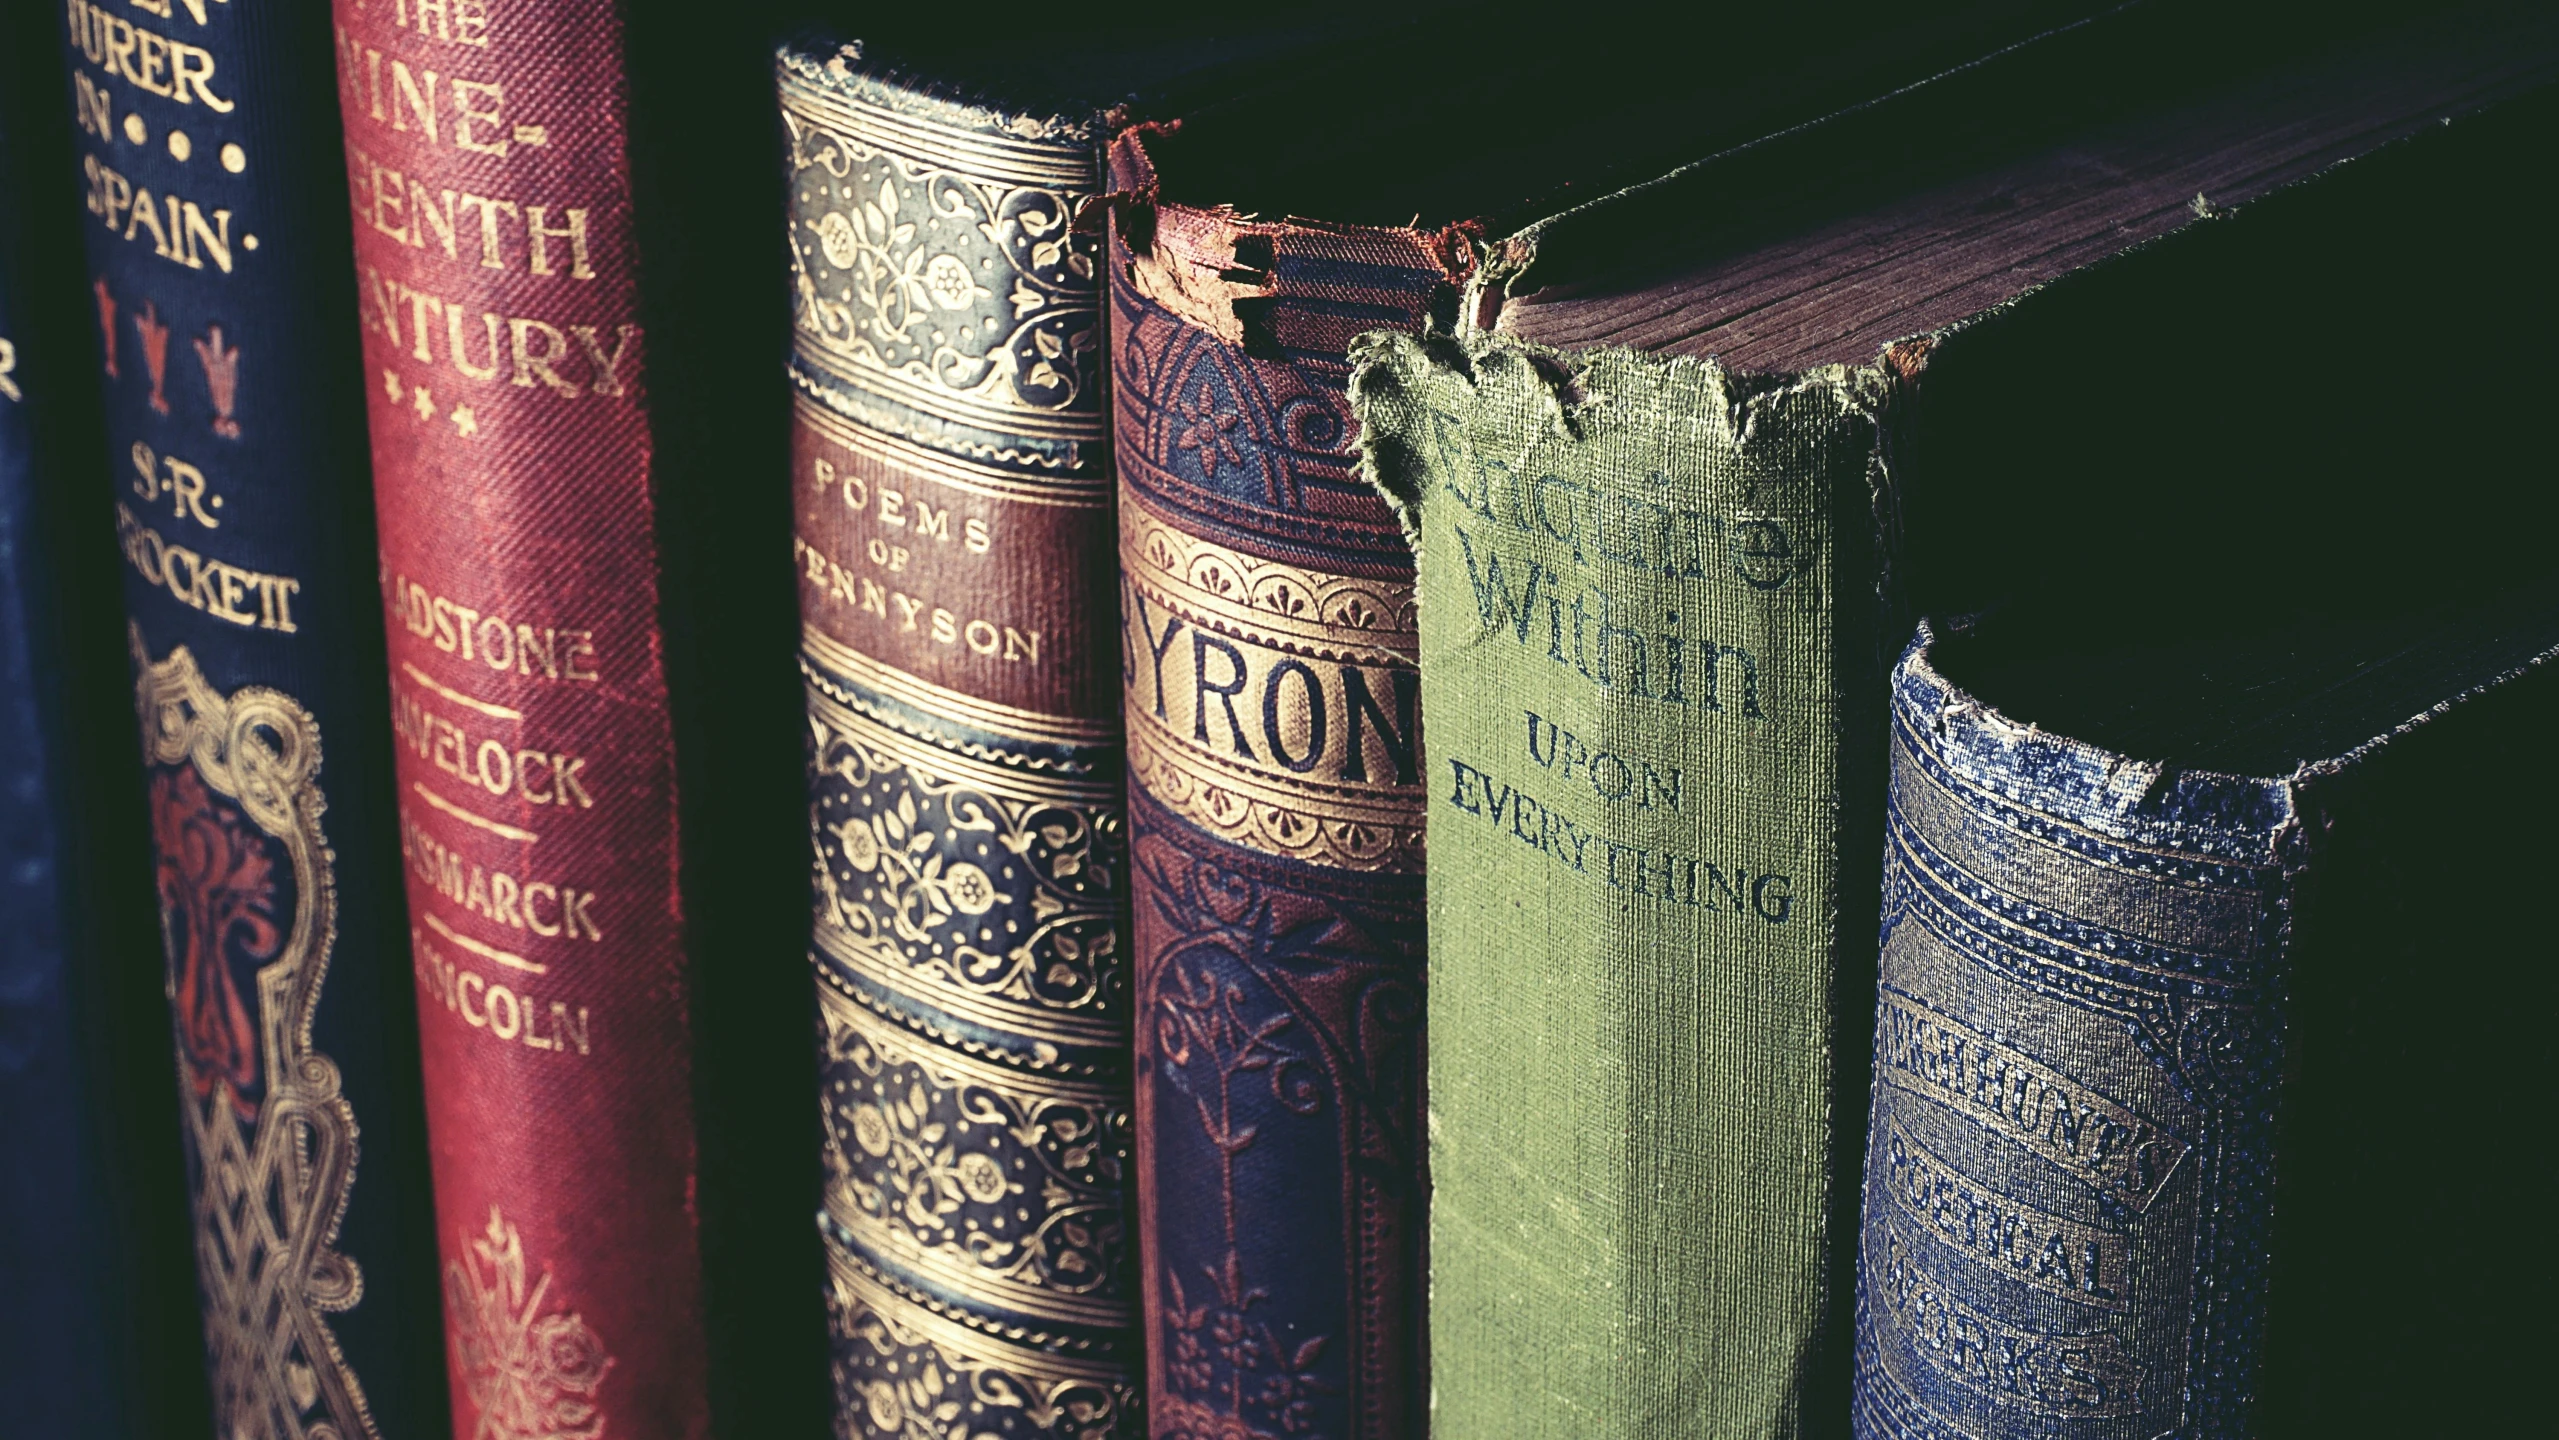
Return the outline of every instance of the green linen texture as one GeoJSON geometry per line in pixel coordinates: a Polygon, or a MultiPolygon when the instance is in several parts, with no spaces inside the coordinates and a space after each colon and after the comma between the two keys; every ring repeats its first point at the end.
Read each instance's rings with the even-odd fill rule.
{"type": "Polygon", "coordinates": [[[1613,349],[1566,354],[1503,338],[1371,335],[1356,344],[1353,391],[1370,478],[1397,505],[1418,552],[1422,695],[1429,754],[1429,1126],[1433,1433],[1444,1440],[1783,1437],[1832,1432],[1839,1373],[1835,1237],[1834,1124],[1863,1124],[1863,1096],[1832,1095],[1843,689],[1836,606],[1870,603],[1877,581],[1866,545],[1838,544],[1841,525],[1864,525],[1887,384],[1880,370],[1840,368],[1771,380],[1613,349]]]}

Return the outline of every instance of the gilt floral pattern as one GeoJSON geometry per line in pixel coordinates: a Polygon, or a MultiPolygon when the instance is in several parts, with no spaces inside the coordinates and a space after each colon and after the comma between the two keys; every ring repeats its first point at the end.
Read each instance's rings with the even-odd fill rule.
{"type": "Polygon", "coordinates": [[[903,156],[786,106],[794,205],[792,260],[797,328],[824,358],[840,363],[847,378],[900,381],[926,400],[962,398],[1006,410],[1042,412],[1090,410],[1096,402],[1100,336],[1095,238],[1072,224],[1078,197],[1059,190],[968,175],[903,156]]]}
{"type": "MultiPolygon", "coordinates": [[[[1017,599],[1035,616],[1078,607],[1022,638],[1024,666],[1000,676],[889,644],[822,605],[806,611],[812,965],[820,998],[824,1185],[819,1227],[830,1274],[835,1427],[842,1440],[1110,1440],[1142,1434],[1128,1066],[1126,847],[1116,721],[1104,680],[1086,664],[1103,623],[1089,616],[1109,555],[1085,539],[1103,523],[1107,478],[1097,235],[1077,219],[1101,187],[1094,117],[1018,117],[921,93],[865,61],[860,47],[790,47],[776,61],[790,150],[794,339],[790,367],[806,434],[892,476],[935,527],[955,485],[968,491],[968,553],[997,570],[1033,565],[1057,600],[1017,599]]],[[[928,590],[958,604],[958,592],[909,570],[897,604],[928,590]]]]}
{"type": "Polygon", "coordinates": [[[1116,892],[1124,882],[1125,838],[1118,807],[1083,806],[968,782],[909,755],[850,715],[821,707],[811,713],[812,839],[817,921],[825,935],[879,967],[1027,1011],[1104,1015],[1121,1013],[1126,993],[1116,892]]]}
{"type": "Polygon", "coordinates": [[[1116,1094],[1093,1087],[1022,1077],[996,1066],[973,1063],[838,999],[825,1004],[826,1165],[830,1208],[849,1232],[877,1238],[913,1265],[986,1284],[998,1281],[1035,1288],[1055,1297],[1097,1295],[1118,1303],[1130,1288],[1126,1269],[1131,1252],[1120,1195],[1131,1152],[1128,1113],[1116,1094]]]}

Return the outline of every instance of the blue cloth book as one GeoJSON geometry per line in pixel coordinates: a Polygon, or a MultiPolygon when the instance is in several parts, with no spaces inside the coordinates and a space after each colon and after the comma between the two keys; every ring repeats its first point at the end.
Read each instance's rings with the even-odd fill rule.
{"type": "Polygon", "coordinates": [[[151,866],[164,961],[215,1434],[279,1440],[398,1440],[442,1434],[447,1404],[397,830],[349,219],[330,19],[324,4],[161,0],[110,4],[57,4],[61,93],[76,124],[75,145],[51,160],[77,176],[62,198],[85,232],[86,273],[50,280],[77,293],[92,329],[104,438],[62,481],[110,491],[123,575],[151,866]]]}
{"type": "MultiPolygon", "coordinates": [[[[2217,1437],[2259,1434],[2490,1433],[2530,1409],[2511,1372],[2486,1363],[2514,1318],[2500,1287],[2548,1280],[2546,1260],[2502,1261],[2498,1235],[2533,1214],[2539,1187],[2476,1104],[2530,1088],[2532,1038],[2488,994],[2527,995],[2532,939],[2514,919],[2482,918],[2459,897],[2492,878],[2531,884],[2559,855],[2545,821],[2559,797],[2539,753],[2559,710],[2559,590],[2546,578],[2487,619],[2406,627],[2324,668],[2307,642],[2276,663],[2238,661],[2197,688],[2268,689],[2297,699],[2310,675],[2350,691],[2290,735],[2345,730],[2330,717],[2407,709],[2332,755],[2295,756],[2257,734],[2184,748],[2266,760],[2251,775],[2143,758],[2028,722],[2073,710],[2086,682],[2012,634],[1941,639],[1925,627],[1895,673],[1882,956],[1861,1247],[1857,1420],[1865,1437],[2217,1437]],[[2451,983],[2462,996],[2409,994],[2451,983]]],[[[2120,716],[2084,727],[2109,738],[2145,729],[2120,716]]]]}
{"type": "Polygon", "coordinates": [[[1878,993],[1863,1181],[1852,1414],[1859,1440],[2159,1440],[2524,1433],[2546,1423],[2547,1135],[2548,905],[2559,815],[2559,568],[2547,540],[2559,516],[2539,438],[2482,401],[2559,382],[2545,338],[2559,311],[2559,277],[2509,262],[2546,222],[2505,177],[2559,138],[2558,48],[2548,34],[2506,51],[2538,92],[2439,126],[2043,293],[2037,325],[1971,338],[1974,380],[1913,437],[1974,482],[1964,497],[1911,495],[1909,522],[1974,554],[1926,581],[1934,611],[1967,617],[1921,630],[1891,679],[1878,993]],[[2031,557],[1989,558],[2025,530],[2077,513],[2031,557]],[[2406,357],[2386,382],[2360,378],[2378,354],[2406,357]]]}

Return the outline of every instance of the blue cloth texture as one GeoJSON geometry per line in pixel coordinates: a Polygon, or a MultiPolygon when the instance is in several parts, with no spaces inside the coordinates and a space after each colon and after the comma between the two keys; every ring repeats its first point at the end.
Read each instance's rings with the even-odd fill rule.
{"type": "Polygon", "coordinates": [[[2263,1351],[2275,1101],[2282,1058],[2284,984],[2298,828],[2290,783],[2179,771],[2129,759],[2007,720],[1933,670],[1926,627],[1895,670],[1874,1094],[1865,1171],[1853,1408],[1856,1432],[1868,1440],[2063,1437],[2073,1440],[2199,1439],[2248,1434],[2263,1351]]]}

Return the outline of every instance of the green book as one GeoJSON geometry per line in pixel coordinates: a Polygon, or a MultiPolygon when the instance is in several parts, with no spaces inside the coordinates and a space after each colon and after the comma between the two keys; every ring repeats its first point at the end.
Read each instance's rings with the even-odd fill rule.
{"type": "Polygon", "coordinates": [[[2244,294],[2240,209],[2292,213],[2383,164],[2340,160],[2455,143],[2471,116],[2549,78],[2550,25],[2518,11],[2480,10],[2464,22],[2196,28],[2189,12],[2154,6],[2064,30],[1881,101],[1559,214],[1490,244],[1451,329],[1363,337],[1351,385],[1370,476],[1398,507],[1418,554],[1420,672],[1428,735],[1432,1429],[1440,1437],[1783,1437],[1848,1433],[1851,1298],[1874,998],[1887,670],[1916,613],[2099,583],[2072,560],[2129,502],[2070,484],[2100,412],[2117,417],[2157,374],[2109,359],[2108,338],[2173,315],[2209,334],[2200,296],[2244,294]]]}

